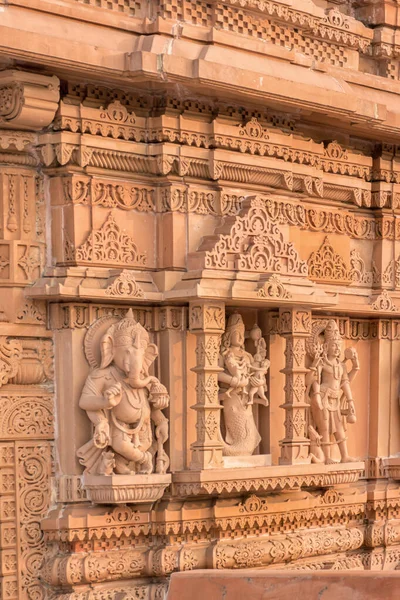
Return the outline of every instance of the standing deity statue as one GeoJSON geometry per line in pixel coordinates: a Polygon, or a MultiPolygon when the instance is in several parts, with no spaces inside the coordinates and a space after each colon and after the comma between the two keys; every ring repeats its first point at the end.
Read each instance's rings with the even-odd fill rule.
{"type": "Polygon", "coordinates": [[[134,318],[130,309],[124,318],[104,317],[95,323],[89,330],[85,339],[85,349],[87,358],[93,369],[88,376],[81,395],[79,405],[87,414],[94,427],[92,439],[78,450],[79,461],[86,467],[85,472],[92,474],[110,475],[114,472],[118,474],[136,474],[165,473],[169,465],[169,460],[163,446],[168,438],[168,420],[161,411],[169,405],[169,397],[166,389],[157,378],[149,374],[149,368],[159,353],[157,347],[150,342],[148,332],[134,318]]]}
{"type": "Polygon", "coordinates": [[[350,384],[359,370],[359,362],[357,353],[354,348],[346,348],[344,355],[344,361],[341,361],[342,340],[335,320],[329,320],[326,325],[316,324],[308,345],[308,353],[312,360],[309,373],[307,377],[307,388],[310,402],[311,422],[309,429],[312,443],[311,458],[313,462],[324,462],[329,465],[336,462],[331,455],[331,450],[334,445],[338,446],[342,463],[351,462],[355,460],[349,457],[347,448],[346,423],[352,424],[356,422],[356,412],[350,384]],[[349,359],[353,365],[349,372],[346,364],[349,359]],[[323,333],[323,343],[317,338],[323,333]]]}
{"type": "Polygon", "coordinates": [[[252,338],[256,347],[256,353],[254,357],[244,349],[245,335],[245,327],[241,315],[234,313],[229,317],[226,330],[222,337],[219,365],[223,370],[219,373],[218,378],[220,388],[219,399],[224,408],[222,416],[224,435],[224,446],[223,455],[228,456],[249,456],[253,454],[261,439],[255,423],[252,405],[254,401],[268,406],[268,401],[265,395],[266,386],[265,375],[269,367],[269,362],[266,358],[265,342],[261,336],[261,331],[256,325],[252,331],[252,338]]]}

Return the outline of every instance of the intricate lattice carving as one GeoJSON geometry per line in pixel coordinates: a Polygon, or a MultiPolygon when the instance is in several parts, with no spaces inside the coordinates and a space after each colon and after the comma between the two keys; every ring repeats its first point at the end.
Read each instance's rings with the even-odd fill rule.
{"type": "Polygon", "coordinates": [[[76,249],[75,256],[77,261],[86,263],[115,264],[134,265],[143,266],[147,263],[147,258],[145,254],[139,252],[136,245],[128,234],[123,232],[116,222],[112,212],[111,211],[108,217],[100,229],[92,231],[85,242],[81,246],[76,249]]]}
{"type": "Polygon", "coordinates": [[[258,197],[253,197],[245,201],[239,216],[235,218],[226,219],[223,229],[223,233],[219,233],[216,243],[214,236],[205,237],[199,251],[204,250],[204,267],[212,269],[225,269],[266,273],[277,273],[306,276],[308,271],[305,261],[301,260],[292,242],[285,241],[284,237],[277,225],[273,224],[265,208],[264,202],[258,197]]]}
{"type": "Polygon", "coordinates": [[[350,280],[350,275],[345,262],[341,256],[334,250],[329,241],[328,237],[325,237],[324,241],[318,251],[313,251],[308,260],[309,274],[310,279],[329,282],[334,282],[338,284],[348,284],[350,280]]]}

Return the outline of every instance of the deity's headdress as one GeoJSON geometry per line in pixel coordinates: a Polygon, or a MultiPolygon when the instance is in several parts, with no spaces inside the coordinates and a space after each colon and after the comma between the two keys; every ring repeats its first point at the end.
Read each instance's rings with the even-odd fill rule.
{"type": "Polygon", "coordinates": [[[132,309],[129,309],[125,317],[110,327],[107,334],[112,336],[113,338],[114,347],[130,345],[135,338],[139,335],[147,344],[149,341],[149,335],[142,325],[136,321],[133,315],[132,309]]]}
{"type": "Polygon", "coordinates": [[[325,343],[331,342],[332,341],[336,341],[340,342],[341,338],[338,327],[335,321],[333,320],[329,320],[324,332],[325,343]]]}
{"type": "Polygon", "coordinates": [[[238,313],[234,313],[229,316],[227,323],[225,332],[222,337],[221,343],[222,347],[221,349],[222,353],[229,349],[231,343],[231,339],[232,333],[236,330],[241,330],[244,335],[245,330],[245,326],[243,322],[242,316],[238,313]]]}

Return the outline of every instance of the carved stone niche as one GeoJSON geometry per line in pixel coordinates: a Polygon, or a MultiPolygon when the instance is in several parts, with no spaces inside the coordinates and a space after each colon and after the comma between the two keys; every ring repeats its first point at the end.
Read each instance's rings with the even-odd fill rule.
{"type": "MultiPolygon", "coordinates": [[[[239,313],[234,313],[229,316],[224,334],[222,335],[219,359],[220,372],[218,376],[219,390],[218,398],[222,406],[222,426],[221,437],[223,441],[223,461],[225,467],[234,467],[265,466],[271,464],[271,455],[253,455],[261,440],[254,416],[254,404],[269,405],[269,401],[266,395],[267,390],[266,377],[271,362],[266,357],[266,343],[262,335],[261,329],[255,324],[248,334],[254,348],[254,355],[245,349],[245,327],[242,317],[239,313]]],[[[211,425],[206,423],[206,427],[211,425]]]]}
{"type": "Polygon", "coordinates": [[[124,318],[108,315],[99,319],[89,328],[84,341],[85,354],[91,369],[82,391],[79,404],[93,424],[93,437],[77,451],[81,465],[85,466],[83,484],[91,501],[98,503],[150,503],[159,499],[171,482],[171,476],[167,473],[169,459],[163,447],[168,438],[168,421],[162,411],[170,404],[167,390],[157,378],[149,374],[149,370],[158,354],[157,346],[150,342],[149,335],[143,326],[134,319],[133,313],[130,309],[124,318]]]}

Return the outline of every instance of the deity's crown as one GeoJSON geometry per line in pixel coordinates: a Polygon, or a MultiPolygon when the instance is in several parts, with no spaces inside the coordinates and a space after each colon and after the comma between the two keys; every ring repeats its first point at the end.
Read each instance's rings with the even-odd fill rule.
{"type": "Polygon", "coordinates": [[[338,327],[335,321],[330,319],[325,329],[324,335],[325,339],[325,343],[327,343],[331,341],[341,341],[341,338],[338,327]]]}
{"type": "Polygon", "coordinates": [[[142,336],[149,336],[141,324],[136,321],[133,315],[132,309],[129,309],[125,317],[111,327],[110,332],[113,337],[114,347],[131,345],[133,338],[137,336],[138,334],[142,336]]]}
{"type": "Polygon", "coordinates": [[[229,316],[227,325],[227,329],[233,329],[239,326],[243,328],[243,321],[242,316],[238,313],[234,313],[229,316]]]}

